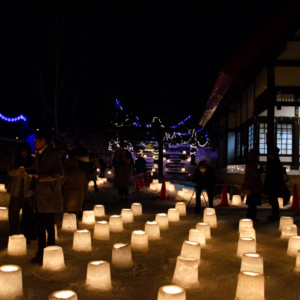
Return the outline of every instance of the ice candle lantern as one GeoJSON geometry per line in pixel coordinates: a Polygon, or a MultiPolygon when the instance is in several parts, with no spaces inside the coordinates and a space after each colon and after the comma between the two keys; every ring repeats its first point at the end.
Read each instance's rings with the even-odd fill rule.
{"type": "Polygon", "coordinates": [[[282,227],[289,226],[290,226],[294,224],[294,222],[293,217],[283,216],[282,217],[281,215],[280,220],[279,230],[281,230],[284,228],[282,227]]]}
{"type": "Polygon", "coordinates": [[[132,223],[134,221],[134,217],[133,212],[131,209],[122,209],[121,213],[122,221],[123,219],[123,224],[132,223]]]}
{"type": "Polygon", "coordinates": [[[239,271],[250,271],[259,273],[264,274],[263,265],[263,257],[262,257],[257,253],[245,253],[242,255],[241,270],[239,271]]]}
{"type": "Polygon", "coordinates": [[[190,257],[196,258],[198,262],[198,266],[200,264],[201,252],[201,246],[198,242],[184,241],[183,243],[181,252],[181,256],[190,257]]]}
{"type": "Polygon", "coordinates": [[[232,200],[232,205],[233,205],[237,206],[242,204],[241,197],[240,195],[233,195],[232,200]]]}
{"type": "Polygon", "coordinates": [[[45,248],[44,247],[43,262],[43,268],[47,270],[55,271],[63,269],[65,267],[63,250],[61,247],[57,246],[49,246],[45,248]]]}
{"type": "Polygon", "coordinates": [[[110,238],[109,223],[106,221],[99,221],[95,223],[94,229],[94,233],[93,237],[94,239],[103,240],[109,240],[110,238]]]}
{"type": "Polygon", "coordinates": [[[122,216],[120,215],[111,215],[109,219],[109,227],[111,232],[119,232],[123,231],[123,223],[122,216]]]}
{"type": "Polygon", "coordinates": [[[142,204],[140,203],[132,203],[131,208],[132,211],[134,216],[138,216],[142,215],[142,204]]]}
{"type": "Polygon", "coordinates": [[[184,288],[190,288],[199,285],[198,276],[198,261],[196,258],[192,257],[178,256],[172,282],[173,283],[184,288]]]}
{"type": "Polygon", "coordinates": [[[86,283],[90,288],[104,290],[110,290],[112,287],[111,282],[111,278],[110,265],[108,262],[104,261],[93,261],[88,263],[87,270],[86,283]]]}
{"type": "Polygon", "coordinates": [[[234,299],[243,300],[265,300],[265,290],[264,275],[260,273],[256,272],[244,271],[239,274],[237,287],[236,294],[236,298],[234,299]]]}
{"type": "Polygon", "coordinates": [[[0,299],[7,300],[12,300],[10,299],[19,300],[23,299],[23,288],[22,275],[22,271],[20,267],[16,265],[2,265],[0,268],[0,299]]]}
{"type": "Polygon", "coordinates": [[[147,252],[148,250],[148,234],[143,231],[139,230],[135,230],[137,231],[133,231],[131,237],[131,247],[133,251],[142,252],[147,252]]]}
{"type": "Polygon", "coordinates": [[[203,212],[203,218],[207,212],[208,213],[216,214],[216,212],[214,208],[206,207],[203,212]]]}
{"type": "Polygon", "coordinates": [[[74,232],[73,243],[73,250],[78,251],[90,251],[92,250],[91,241],[91,234],[89,230],[78,230],[74,232]]]}
{"type": "Polygon", "coordinates": [[[256,239],[256,232],[254,228],[245,228],[241,229],[239,233],[240,233],[239,237],[250,237],[254,239],[256,239]]]}
{"type": "Polygon", "coordinates": [[[63,290],[61,291],[57,291],[53,293],[49,296],[49,300],[78,300],[77,294],[73,291],[69,290],[63,290]]]}
{"type": "Polygon", "coordinates": [[[196,229],[199,230],[199,231],[204,233],[205,239],[211,239],[211,232],[210,225],[207,223],[201,222],[203,223],[197,223],[196,225],[196,229]]]}
{"type": "Polygon", "coordinates": [[[282,198],[278,198],[279,208],[283,208],[284,206],[284,199],[282,198]]]}
{"type": "Polygon", "coordinates": [[[94,210],[86,210],[88,211],[83,211],[82,219],[82,223],[85,224],[90,225],[95,223],[95,217],[94,210]]]}
{"type": "Polygon", "coordinates": [[[174,208],[170,208],[172,209],[168,209],[168,218],[169,222],[178,222],[180,221],[180,217],[178,209],[174,208]]]}
{"type": "Polygon", "coordinates": [[[9,236],[7,251],[8,256],[9,255],[16,256],[26,255],[27,253],[27,248],[26,239],[23,234],[18,234],[20,235],[15,235],[9,236]]]}
{"type": "Polygon", "coordinates": [[[296,236],[289,238],[288,248],[287,253],[289,256],[295,257],[297,256],[297,252],[300,248],[300,236],[296,236]]]}
{"type": "Polygon", "coordinates": [[[8,208],[6,207],[0,207],[0,220],[8,220],[8,208]]]}
{"type": "Polygon", "coordinates": [[[297,252],[296,265],[295,270],[296,272],[300,272],[300,248],[297,252]]]}
{"type": "Polygon", "coordinates": [[[217,228],[217,218],[215,213],[207,212],[204,215],[203,221],[204,223],[208,223],[209,224],[211,228],[217,228]]]}
{"type": "Polygon", "coordinates": [[[206,245],[205,235],[203,231],[200,231],[196,229],[190,229],[189,234],[189,241],[193,242],[197,242],[202,246],[200,247],[205,247],[206,245]]]}
{"type": "Polygon", "coordinates": [[[158,213],[160,214],[156,214],[155,221],[159,224],[160,230],[165,230],[169,228],[169,222],[168,215],[164,213],[158,213]]]}
{"type": "Polygon", "coordinates": [[[101,217],[105,216],[105,207],[102,205],[95,205],[94,208],[94,216],[97,217],[101,217]]]}
{"type": "Polygon", "coordinates": [[[237,256],[243,257],[241,256],[245,253],[251,252],[252,253],[256,253],[256,240],[250,237],[240,237],[238,243],[237,256]]]}
{"type": "Polygon", "coordinates": [[[157,300],[186,300],[186,293],[184,288],[174,285],[166,285],[168,286],[163,286],[159,289],[158,294],[157,300]]]}
{"type": "Polygon", "coordinates": [[[74,214],[64,213],[63,216],[62,226],[62,230],[68,230],[72,231],[77,230],[77,226],[76,215],[74,214]]]}
{"type": "Polygon", "coordinates": [[[118,243],[113,245],[112,254],[112,266],[116,267],[117,268],[129,268],[133,265],[131,248],[129,244],[118,243]]]}
{"type": "Polygon", "coordinates": [[[154,221],[147,221],[145,225],[145,231],[148,235],[148,240],[159,240],[160,238],[160,230],[158,222],[154,221]]]}
{"type": "Polygon", "coordinates": [[[242,228],[243,229],[253,228],[253,221],[250,219],[240,219],[239,222],[239,232],[242,228]]]}
{"type": "Polygon", "coordinates": [[[282,228],[282,232],[281,237],[283,239],[289,239],[290,237],[297,236],[297,225],[294,224],[289,226],[285,226],[282,228]]]}
{"type": "Polygon", "coordinates": [[[180,217],[181,216],[186,216],[186,207],[185,203],[181,202],[177,202],[175,206],[176,209],[178,209],[180,217]]]}

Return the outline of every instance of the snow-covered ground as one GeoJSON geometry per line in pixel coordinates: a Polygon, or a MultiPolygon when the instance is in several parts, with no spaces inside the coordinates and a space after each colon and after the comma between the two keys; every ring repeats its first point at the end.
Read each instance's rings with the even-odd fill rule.
{"type": "MultiPolygon", "coordinates": [[[[56,215],[56,222],[59,229],[57,244],[63,247],[65,258],[66,269],[58,272],[44,271],[40,265],[33,265],[28,261],[34,256],[38,246],[35,241],[28,245],[27,255],[23,257],[12,257],[7,255],[6,250],[8,235],[8,221],[0,221],[0,265],[9,264],[16,264],[22,267],[25,300],[32,300],[47,299],[52,292],[64,289],[70,289],[76,292],[79,300],[106,299],[135,299],[156,300],[158,291],[161,286],[171,284],[177,257],[180,253],[183,241],[188,239],[189,230],[195,227],[197,222],[202,221],[202,214],[195,219],[193,202],[187,210],[188,216],[182,217],[178,224],[171,224],[169,229],[161,232],[161,240],[149,242],[149,252],[143,253],[133,253],[134,267],[124,270],[111,268],[112,290],[108,292],[100,292],[87,289],[85,285],[86,271],[88,262],[95,260],[103,260],[111,262],[112,245],[119,242],[130,243],[132,230],[144,230],[145,222],[154,220],[156,213],[167,212],[168,208],[175,207],[175,200],[161,201],[157,198],[158,194],[146,191],[134,193],[131,186],[128,204],[120,204],[116,190],[111,189],[111,182],[100,186],[100,191],[95,194],[91,188],[90,199],[86,204],[86,209],[92,209],[95,204],[101,204],[105,206],[106,216],[100,219],[108,221],[109,215],[120,214],[122,208],[129,208],[132,202],[140,202],[143,206],[143,215],[135,218],[133,223],[124,225],[124,231],[120,233],[111,233],[109,241],[92,240],[92,252],[76,252],[72,250],[73,233],[60,231],[62,217],[61,213],[56,215]]],[[[218,228],[212,230],[212,239],[208,240],[206,248],[201,248],[201,263],[199,267],[199,277],[200,287],[193,290],[187,290],[187,300],[211,300],[234,299],[236,290],[241,259],[236,257],[239,219],[244,218],[246,214],[246,206],[225,208],[216,208],[218,220],[218,228]]],[[[295,259],[286,255],[288,240],[280,240],[280,233],[278,229],[279,222],[269,222],[266,218],[270,213],[270,209],[266,206],[258,209],[258,217],[262,220],[254,224],[257,236],[257,252],[263,256],[264,260],[266,300],[300,300],[300,274],[294,273],[295,259]]],[[[300,211],[282,210],[280,214],[294,217],[294,223],[300,226],[300,211]]],[[[0,193],[0,206],[8,206],[9,195],[5,193],[0,193]]],[[[93,227],[80,224],[80,228],[87,228],[93,231],[93,227]]],[[[216,199],[215,204],[220,201],[216,199]]]]}

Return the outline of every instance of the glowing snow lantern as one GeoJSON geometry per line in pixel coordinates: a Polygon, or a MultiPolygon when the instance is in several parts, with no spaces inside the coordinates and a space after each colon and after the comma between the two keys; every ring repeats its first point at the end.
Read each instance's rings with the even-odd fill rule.
{"type": "Polygon", "coordinates": [[[300,248],[300,236],[296,236],[289,238],[288,248],[287,253],[289,256],[295,257],[297,256],[297,252],[300,248]]]}
{"type": "Polygon", "coordinates": [[[133,212],[131,209],[122,209],[121,213],[122,221],[123,219],[123,224],[130,223],[134,221],[134,217],[133,212]]]}
{"type": "Polygon", "coordinates": [[[180,221],[180,217],[178,209],[174,208],[172,209],[168,209],[168,216],[169,222],[178,222],[180,221]]]}
{"type": "Polygon", "coordinates": [[[265,300],[265,290],[264,275],[260,273],[256,272],[244,271],[239,273],[237,288],[236,293],[236,298],[234,299],[245,300],[265,300]]]}
{"type": "Polygon", "coordinates": [[[157,179],[153,179],[152,183],[154,184],[158,184],[159,182],[159,180],[157,179]]]}
{"type": "Polygon", "coordinates": [[[169,228],[169,222],[168,215],[164,213],[158,213],[160,214],[156,214],[155,221],[159,224],[160,230],[165,230],[169,228]]]}
{"type": "Polygon", "coordinates": [[[239,233],[240,233],[239,237],[250,237],[254,239],[256,239],[256,233],[254,228],[245,228],[241,229],[239,233]]]}
{"type": "Polygon", "coordinates": [[[294,225],[285,226],[282,228],[282,232],[281,237],[283,239],[289,239],[291,237],[297,236],[297,225],[293,224],[294,225]]]}
{"type": "Polygon", "coordinates": [[[282,198],[278,198],[279,208],[283,208],[284,206],[284,199],[282,198]]]}
{"type": "Polygon", "coordinates": [[[90,251],[92,250],[91,243],[91,234],[89,230],[78,230],[74,232],[73,243],[73,250],[78,251],[90,251]]]}
{"type": "Polygon", "coordinates": [[[186,161],[191,162],[191,158],[190,157],[186,159],[188,160],[186,161]]]}
{"type": "Polygon", "coordinates": [[[216,214],[216,212],[214,208],[206,207],[203,212],[203,217],[205,217],[205,214],[208,213],[216,214]]]}
{"type": "Polygon", "coordinates": [[[183,243],[181,252],[181,256],[190,257],[196,258],[198,262],[198,266],[200,264],[201,250],[201,245],[197,242],[188,241],[184,241],[183,243]]]}
{"type": "Polygon", "coordinates": [[[2,265],[0,268],[0,299],[7,300],[16,299],[23,299],[23,290],[22,275],[22,271],[20,267],[16,265],[2,265]]]}
{"type": "Polygon", "coordinates": [[[5,185],[6,184],[0,184],[0,192],[6,192],[5,185]]]}
{"type": "Polygon", "coordinates": [[[196,229],[190,229],[189,232],[189,241],[193,242],[197,242],[200,243],[201,247],[205,247],[206,245],[205,235],[203,231],[200,231],[196,229]]]}
{"type": "Polygon", "coordinates": [[[296,262],[295,271],[299,272],[300,270],[300,250],[297,251],[297,255],[296,262]]]}
{"type": "Polygon", "coordinates": [[[185,203],[181,202],[177,202],[175,206],[176,209],[178,209],[180,217],[181,216],[186,216],[186,207],[185,203]]]}
{"type": "Polygon", "coordinates": [[[183,151],[183,154],[186,154],[186,151],[183,151]]]}
{"type": "Polygon", "coordinates": [[[106,183],[107,182],[107,178],[101,178],[102,182],[102,183],[106,183]]]}
{"type": "Polygon", "coordinates": [[[138,216],[142,215],[142,204],[138,203],[132,203],[131,207],[132,213],[133,211],[133,216],[138,216]]]}
{"type": "Polygon", "coordinates": [[[217,228],[217,218],[215,213],[212,213],[208,212],[204,214],[203,222],[209,224],[211,228],[217,228]]]}
{"type": "Polygon", "coordinates": [[[76,215],[74,214],[64,213],[63,216],[62,226],[62,230],[68,230],[72,231],[77,230],[77,226],[76,215]]]}
{"type": "Polygon", "coordinates": [[[282,216],[281,218],[280,216],[280,221],[279,230],[281,230],[284,228],[282,227],[289,226],[290,226],[294,224],[294,222],[293,217],[282,216]]]}
{"type": "Polygon", "coordinates": [[[249,253],[256,253],[256,243],[255,239],[249,237],[245,237],[245,238],[240,237],[238,243],[237,256],[243,257],[241,256],[245,253],[251,252],[249,253]]]}
{"type": "Polygon", "coordinates": [[[95,223],[94,230],[93,238],[95,239],[102,240],[110,240],[109,223],[105,221],[99,221],[95,223]]]}
{"type": "Polygon", "coordinates": [[[240,219],[239,224],[239,232],[241,229],[252,228],[253,228],[253,221],[250,219],[240,219]]]}
{"type": "Polygon", "coordinates": [[[184,288],[188,288],[193,287],[199,285],[198,278],[198,261],[196,258],[192,257],[178,256],[172,282],[173,283],[184,288]]]}
{"type": "Polygon", "coordinates": [[[291,206],[293,199],[293,195],[291,195],[289,201],[288,205],[289,203],[291,206]]]}
{"type": "Polygon", "coordinates": [[[101,217],[105,216],[105,207],[102,205],[95,205],[94,208],[94,216],[97,217],[101,217]]]}
{"type": "Polygon", "coordinates": [[[4,207],[0,207],[0,220],[8,220],[8,208],[4,207]]]}
{"type": "Polygon", "coordinates": [[[43,268],[48,270],[55,271],[62,269],[65,267],[63,250],[61,247],[57,246],[49,246],[45,248],[44,247],[43,262],[43,268]]]}
{"type": "Polygon", "coordinates": [[[170,159],[167,159],[167,163],[170,163],[170,159]]]}
{"type": "Polygon", "coordinates": [[[144,155],[144,158],[148,157],[146,156],[148,155],[144,155]]]}
{"type": "Polygon", "coordinates": [[[90,287],[94,289],[109,290],[112,288],[111,282],[111,278],[110,265],[108,262],[104,261],[93,261],[88,263],[87,269],[86,284],[90,287]]]}
{"type": "Polygon", "coordinates": [[[199,231],[204,233],[205,239],[211,239],[211,232],[210,225],[207,223],[201,222],[203,223],[197,223],[196,225],[196,229],[199,230],[199,231]]]}
{"type": "Polygon", "coordinates": [[[133,231],[131,237],[131,247],[133,251],[142,252],[147,252],[148,250],[148,235],[146,232],[139,230],[135,231],[133,231]]]}
{"type": "Polygon", "coordinates": [[[27,248],[26,239],[23,234],[19,234],[21,235],[15,235],[9,236],[7,251],[7,254],[10,255],[15,256],[26,255],[27,253],[27,248]]]}
{"type": "Polygon", "coordinates": [[[159,289],[158,294],[157,300],[186,300],[186,293],[184,289],[178,286],[174,285],[166,285],[168,286],[163,286],[159,289]]]}
{"type": "Polygon", "coordinates": [[[132,254],[130,245],[128,244],[127,244],[118,243],[113,245],[112,254],[112,266],[116,267],[117,268],[128,268],[132,267],[133,263],[132,258],[132,254]]]}
{"type": "Polygon", "coordinates": [[[90,225],[95,223],[95,217],[94,210],[89,210],[87,211],[83,211],[82,219],[82,223],[85,224],[90,225]]]}
{"type": "Polygon", "coordinates": [[[111,171],[110,170],[107,172],[109,176],[110,174],[111,176],[111,171]]]}
{"type": "Polygon", "coordinates": [[[242,204],[241,197],[240,195],[233,195],[232,200],[232,205],[236,205],[237,206],[242,204]]]}
{"type": "Polygon", "coordinates": [[[78,300],[77,294],[73,291],[69,290],[64,290],[60,291],[57,291],[53,293],[49,296],[49,300],[62,300],[60,299],[67,300],[78,300]]]}
{"type": "Polygon", "coordinates": [[[145,231],[148,235],[148,240],[156,240],[160,239],[160,230],[158,222],[154,221],[153,222],[147,221],[145,225],[145,231]]]}
{"type": "Polygon", "coordinates": [[[242,256],[241,268],[240,272],[245,271],[257,272],[263,274],[264,274],[263,263],[263,257],[262,257],[257,253],[244,253],[242,256]]]}
{"type": "Polygon", "coordinates": [[[182,168],[181,171],[184,172],[185,172],[185,168],[182,168]]]}
{"type": "Polygon", "coordinates": [[[122,216],[120,215],[111,215],[109,219],[109,227],[111,232],[119,232],[123,231],[123,223],[122,216]]]}

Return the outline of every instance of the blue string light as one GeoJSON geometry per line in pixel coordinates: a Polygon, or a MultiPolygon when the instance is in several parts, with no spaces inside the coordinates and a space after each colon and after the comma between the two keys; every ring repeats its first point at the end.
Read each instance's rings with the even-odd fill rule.
{"type": "Polygon", "coordinates": [[[5,121],[8,122],[16,122],[21,120],[27,122],[27,118],[22,115],[19,116],[14,118],[9,118],[5,116],[0,113],[0,118],[5,121]]]}
{"type": "Polygon", "coordinates": [[[178,124],[178,125],[171,126],[170,128],[176,128],[183,124],[185,124],[183,123],[191,118],[190,114],[188,117],[179,123],[178,124]]]}
{"type": "Polygon", "coordinates": [[[115,105],[121,109],[122,110],[123,110],[122,105],[121,107],[120,102],[117,98],[116,101],[115,105]]]}

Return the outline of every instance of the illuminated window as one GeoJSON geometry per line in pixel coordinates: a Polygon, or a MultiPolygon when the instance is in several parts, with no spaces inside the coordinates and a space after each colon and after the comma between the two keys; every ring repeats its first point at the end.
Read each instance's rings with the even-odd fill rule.
{"type": "Polygon", "coordinates": [[[276,101],[287,102],[295,102],[295,94],[277,94],[276,97],[276,101]]]}
{"type": "Polygon", "coordinates": [[[238,132],[236,138],[236,156],[239,157],[240,157],[241,152],[240,154],[241,137],[241,134],[242,133],[238,132]]]}
{"type": "Polygon", "coordinates": [[[260,154],[267,154],[267,146],[266,142],[267,132],[267,123],[260,123],[259,132],[259,150],[260,154]]]}
{"type": "Polygon", "coordinates": [[[279,154],[282,155],[292,155],[293,137],[293,125],[291,124],[277,124],[277,136],[276,134],[277,142],[277,146],[280,150],[279,154]]]}
{"type": "Polygon", "coordinates": [[[248,151],[249,151],[254,148],[254,124],[253,124],[249,126],[248,131],[248,151]]]}

